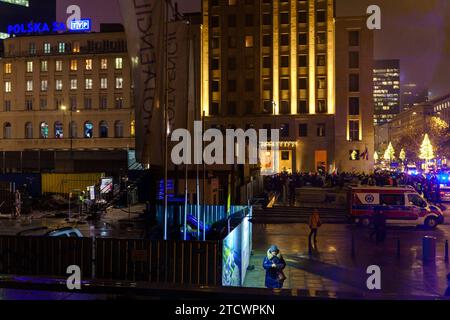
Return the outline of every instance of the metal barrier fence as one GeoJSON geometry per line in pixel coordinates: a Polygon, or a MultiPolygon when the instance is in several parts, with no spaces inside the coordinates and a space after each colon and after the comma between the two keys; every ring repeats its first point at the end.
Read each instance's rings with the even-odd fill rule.
{"type": "Polygon", "coordinates": [[[0,273],[5,274],[30,275],[43,275],[66,276],[67,267],[71,265],[78,265],[81,269],[83,275],[91,275],[92,271],[91,257],[92,251],[92,239],[88,238],[27,237],[11,236],[0,236],[0,273]]]}
{"type": "Polygon", "coordinates": [[[221,284],[222,272],[222,254],[220,241],[198,241],[113,239],[96,239],[94,245],[92,239],[86,238],[28,237],[10,236],[0,236],[0,274],[51,276],[66,277],[67,266],[76,265],[81,268],[83,279],[134,281],[145,281],[157,283],[208,285],[217,286],[221,284]]]}

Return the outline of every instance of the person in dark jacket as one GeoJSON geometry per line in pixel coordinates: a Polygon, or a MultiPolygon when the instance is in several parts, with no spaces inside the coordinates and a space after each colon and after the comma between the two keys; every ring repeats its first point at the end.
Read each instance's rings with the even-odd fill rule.
{"type": "Polygon", "coordinates": [[[448,274],[447,275],[447,282],[448,286],[446,290],[444,295],[446,298],[450,298],[450,273],[448,274]]]}
{"type": "Polygon", "coordinates": [[[265,285],[267,288],[276,289],[282,288],[284,282],[286,278],[284,274],[283,269],[287,266],[277,246],[273,245],[268,249],[266,258],[263,260],[263,266],[266,271],[265,281],[265,285]]]}

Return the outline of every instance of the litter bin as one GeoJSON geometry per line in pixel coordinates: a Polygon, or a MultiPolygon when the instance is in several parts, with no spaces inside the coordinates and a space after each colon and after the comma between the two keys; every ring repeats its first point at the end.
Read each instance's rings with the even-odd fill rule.
{"type": "Polygon", "coordinates": [[[424,236],[423,239],[423,260],[426,261],[434,261],[436,257],[436,237],[428,236],[424,236]]]}

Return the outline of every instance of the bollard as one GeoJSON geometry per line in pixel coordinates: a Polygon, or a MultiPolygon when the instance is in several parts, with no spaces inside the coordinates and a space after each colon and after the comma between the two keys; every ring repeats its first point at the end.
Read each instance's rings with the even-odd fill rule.
{"type": "Polygon", "coordinates": [[[448,251],[449,247],[448,240],[446,240],[445,247],[445,261],[448,262],[449,260],[449,253],[448,251]]]}
{"type": "Polygon", "coordinates": [[[397,257],[400,257],[401,253],[400,240],[401,239],[397,239],[397,257]]]}
{"type": "Polygon", "coordinates": [[[426,261],[435,261],[436,255],[436,238],[431,236],[427,236],[423,237],[423,260],[426,261]]]}

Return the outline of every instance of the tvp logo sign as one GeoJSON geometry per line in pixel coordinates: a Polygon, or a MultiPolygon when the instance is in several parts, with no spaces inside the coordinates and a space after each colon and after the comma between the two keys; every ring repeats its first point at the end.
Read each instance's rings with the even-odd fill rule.
{"type": "Polygon", "coordinates": [[[89,31],[93,28],[92,27],[91,19],[82,19],[81,9],[80,6],[76,5],[71,5],[67,7],[66,12],[69,16],[66,22],[67,29],[73,31],[89,31]]]}

